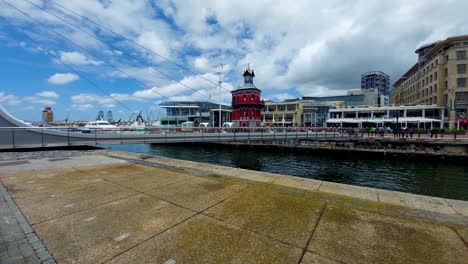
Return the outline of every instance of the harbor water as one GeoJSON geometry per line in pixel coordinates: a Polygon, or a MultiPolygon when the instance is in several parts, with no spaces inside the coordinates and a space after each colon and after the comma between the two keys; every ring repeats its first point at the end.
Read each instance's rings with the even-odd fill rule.
{"type": "Polygon", "coordinates": [[[259,149],[236,148],[210,145],[162,145],[140,144],[130,144],[128,145],[108,145],[103,147],[119,150],[179,159],[201,162],[246,169],[290,175],[353,185],[370,187],[445,198],[468,200],[468,167],[460,162],[452,162],[443,159],[437,160],[416,160],[412,157],[397,159],[367,156],[356,153],[344,155],[337,155],[332,152],[322,153],[282,153],[278,151],[259,149]]]}

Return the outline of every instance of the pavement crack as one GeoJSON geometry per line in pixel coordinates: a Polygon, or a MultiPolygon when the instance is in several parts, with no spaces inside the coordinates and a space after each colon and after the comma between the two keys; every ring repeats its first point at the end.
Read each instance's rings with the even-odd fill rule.
{"type": "Polygon", "coordinates": [[[127,196],[107,202],[99,204],[89,207],[85,208],[82,210],[80,210],[63,215],[48,219],[35,223],[32,224],[32,226],[40,225],[41,224],[64,217],[79,213],[105,205],[115,202],[123,200],[129,198],[139,195],[143,194],[141,193],[137,193],[127,196]]]}
{"type": "Polygon", "coordinates": [[[303,259],[309,245],[317,228],[325,210],[328,204],[329,203],[325,203],[322,209],[315,225],[308,240],[308,241],[303,249],[303,251],[301,257],[298,262],[298,264],[302,262],[302,258],[303,259]]]}
{"type": "MultiPolygon", "coordinates": [[[[202,214],[207,210],[225,201],[249,188],[250,187],[247,187],[225,198],[211,206],[210,206],[203,210],[199,212],[189,209],[190,210],[195,212],[193,215],[185,219],[180,222],[173,225],[150,237],[139,243],[133,246],[122,252],[121,252],[102,262],[100,263],[106,263],[119,256],[125,253],[154,238],[173,228],[174,228],[195,217],[202,214]]],[[[181,207],[183,207],[182,206],[175,204],[174,205],[181,207]]],[[[161,199],[153,196],[150,196],[159,199],[161,199]]]]}
{"type": "Polygon", "coordinates": [[[217,218],[211,215],[205,214],[207,213],[202,212],[201,214],[205,216],[213,219],[228,225],[233,226],[242,230],[270,239],[288,246],[300,249],[302,249],[302,248],[284,241],[278,239],[271,236],[267,234],[261,233],[257,231],[243,227],[244,226],[237,225],[219,218],[217,218]]]}
{"type": "Polygon", "coordinates": [[[448,227],[453,230],[465,245],[465,247],[467,247],[468,249],[468,241],[465,241],[465,240],[454,227],[448,227]]]}
{"type": "Polygon", "coordinates": [[[463,215],[456,210],[447,200],[448,199],[443,199],[446,203],[446,205],[447,203],[449,207],[457,214],[463,217],[465,216],[463,215]]]}

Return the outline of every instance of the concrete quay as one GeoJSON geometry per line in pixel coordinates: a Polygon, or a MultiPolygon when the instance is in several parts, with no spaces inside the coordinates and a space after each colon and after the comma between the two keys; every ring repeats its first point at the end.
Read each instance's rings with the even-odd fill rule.
{"type": "Polygon", "coordinates": [[[468,258],[468,202],[360,187],[275,174],[110,150],[90,150],[66,155],[60,152],[1,153],[0,158],[0,263],[257,263],[465,263],[468,258]]]}

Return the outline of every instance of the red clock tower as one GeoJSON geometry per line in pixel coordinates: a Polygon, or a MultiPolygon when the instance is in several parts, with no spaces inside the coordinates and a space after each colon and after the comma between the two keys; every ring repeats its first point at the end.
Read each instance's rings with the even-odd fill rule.
{"type": "Polygon", "coordinates": [[[231,119],[235,127],[256,127],[260,126],[261,118],[261,110],[263,107],[263,103],[261,100],[261,90],[255,87],[253,83],[253,79],[255,76],[254,71],[249,68],[243,73],[244,79],[244,84],[237,89],[231,92],[232,94],[232,114],[231,119]]]}

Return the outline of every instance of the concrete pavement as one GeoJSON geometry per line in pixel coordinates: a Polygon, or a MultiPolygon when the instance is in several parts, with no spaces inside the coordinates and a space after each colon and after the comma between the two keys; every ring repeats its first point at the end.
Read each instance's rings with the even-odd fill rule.
{"type": "MultiPolygon", "coordinates": [[[[38,237],[53,258],[32,261],[19,253],[14,261],[37,263],[44,261],[56,261],[60,263],[367,263],[464,263],[468,257],[468,202],[394,192],[332,183],[268,173],[250,171],[200,163],[105,150],[98,150],[60,160],[48,158],[24,159],[20,162],[0,162],[0,181],[8,191],[3,194],[11,198],[27,220],[23,228],[31,227],[30,232],[38,237]]],[[[8,228],[13,233],[24,233],[22,229],[8,228]]],[[[7,249],[8,260],[17,252],[7,249]]],[[[1,264],[7,258],[0,254],[1,264]]],[[[7,214],[2,209],[0,219],[7,214]]],[[[22,244],[32,245],[27,239],[22,244]]]]}

